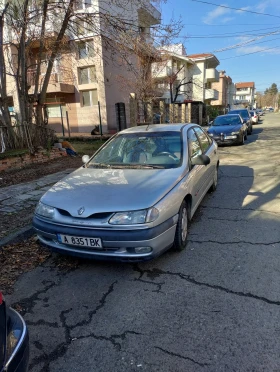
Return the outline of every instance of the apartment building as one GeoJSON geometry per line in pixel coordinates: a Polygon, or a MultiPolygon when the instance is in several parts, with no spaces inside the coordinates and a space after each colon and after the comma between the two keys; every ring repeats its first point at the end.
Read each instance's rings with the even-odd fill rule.
{"type": "MultiPolygon", "coordinates": [[[[148,0],[132,1],[128,8],[125,0],[117,2],[123,6],[114,5],[111,1],[91,0],[77,0],[75,7],[75,17],[70,26],[63,41],[64,45],[59,56],[55,60],[49,85],[47,89],[46,106],[48,114],[48,121],[51,127],[58,132],[62,132],[62,128],[66,131],[68,121],[71,132],[81,132],[90,133],[95,126],[101,123],[104,133],[118,131],[118,122],[116,112],[116,103],[122,103],[128,106],[130,94],[133,90],[131,82],[136,79],[132,69],[127,66],[136,66],[139,62],[138,56],[134,53],[129,43],[129,34],[126,35],[127,43],[127,50],[117,47],[124,41],[125,33],[112,36],[113,30],[113,23],[118,19],[131,20],[134,31],[138,30],[139,38],[147,44],[151,43],[150,27],[160,23],[161,14],[148,0]],[[92,27],[89,21],[85,21],[83,17],[95,17],[92,21],[92,27]],[[107,16],[98,18],[97,14],[102,14],[107,16]],[[107,24],[110,17],[111,26],[107,24]]],[[[41,80],[38,85],[42,84],[48,61],[48,52],[38,60],[39,52],[39,32],[38,41],[34,40],[30,54],[30,66],[41,65],[41,80]]],[[[8,89],[11,107],[18,111],[18,99],[13,79],[9,76],[8,89]]],[[[57,36],[58,25],[50,19],[46,35],[50,42],[57,36]]],[[[33,94],[34,90],[35,69],[30,67],[28,74],[29,93],[33,94]]],[[[125,115],[128,127],[130,118],[127,111],[125,115]]],[[[15,54],[16,50],[11,45],[11,54],[15,54]]]]}
{"type": "Polygon", "coordinates": [[[250,107],[254,106],[255,98],[255,83],[253,82],[240,82],[235,84],[236,92],[234,104],[237,105],[249,106],[250,107]]]}
{"type": "Polygon", "coordinates": [[[235,96],[235,86],[230,76],[226,75],[226,71],[222,70],[223,71],[219,71],[219,82],[214,82],[211,84],[211,88],[218,91],[219,92],[219,96],[218,100],[212,100],[211,102],[211,106],[214,106],[219,108],[220,109],[231,109],[233,105],[235,96]]]}
{"type": "Polygon", "coordinates": [[[188,55],[188,58],[191,59],[194,63],[190,68],[190,73],[192,77],[193,85],[193,95],[192,99],[195,101],[200,101],[210,106],[211,101],[219,99],[219,90],[212,88],[212,83],[219,82],[219,73],[216,68],[220,63],[216,56],[208,53],[203,54],[196,54],[188,55]]]}
{"type": "Polygon", "coordinates": [[[156,92],[159,98],[164,99],[165,103],[182,103],[186,100],[192,100],[192,91],[193,87],[192,82],[192,78],[190,74],[190,66],[194,65],[194,62],[186,56],[186,52],[183,44],[177,44],[175,45],[167,46],[160,48],[160,61],[152,63],[152,77],[154,80],[156,92]]]}

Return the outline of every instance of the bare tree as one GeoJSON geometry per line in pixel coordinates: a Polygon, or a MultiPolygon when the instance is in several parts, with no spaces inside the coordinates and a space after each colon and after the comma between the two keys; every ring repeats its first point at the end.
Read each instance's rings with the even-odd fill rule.
{"type": "MultiPolygon", "coordinates": [[[[150,90],[149,75],[150,64],[155,55],[153,43],[149,43],[142,37],[138,24],[139,9],[144,9],[151,3],[147,0],[107,0],[99,1],[98,6],[84,6],[80,8],[80,0],[11,0],[11,4],[6,8],[4,13],[7,37],[6,41],[7,59],[4,58],[4,43],[2,43],[0,57],[2,63],[1,77],[2,86],[6,86],[5,75],[9,76],[15,80],[19,106],[19,113],[20,123],[29,128],[31,123],[35,123],[38,127],[47,124],[47,116],[44,109],[46,100],[47,90],[51,77],[54,65],[59,58],[62,51],[71,50],[75,44],[73,40],[84,39],[79,28],[82,23],[85,30],[90,31],[92,36],[99,39],[108,51],[106,58],[108,63],[113,63],[127,66],[136,80],[140,76],[142,86],[139,90],[141,98],[145,100],[150,90]],[[44,67],[44,74],[41,73],[44,67]]],[[[151,36],[163,42],[166,38],[172,34],[172,27],[168,25],[154,26],[151,36]]],[[[44,143],[46,136],[42,135],[38,142],[38,131],[30,132],[25,130],[21,135],[26,138],[30,151],[34,151],[35,144],[44,143]]],[[[9,125],[10,118],[7,109],[2,104],[5,125],[9,125]]],[[[1,96],[5,100],[7,94],[4,90],[1,96]]],[[[85,5],[92,2],[84,1],[85,5]]]]}

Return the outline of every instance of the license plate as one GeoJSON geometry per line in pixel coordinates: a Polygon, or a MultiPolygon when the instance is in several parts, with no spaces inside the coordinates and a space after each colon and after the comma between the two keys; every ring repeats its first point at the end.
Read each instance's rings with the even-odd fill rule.
{"type": "Polygon", "coordinates": [[[72,236],[68,235],[58,234],[58,241],[63,244],[74,245],[72,246],[88,247],[98,249],[102,249],[102,242],[100,238],[91,238],[72,236]]]}

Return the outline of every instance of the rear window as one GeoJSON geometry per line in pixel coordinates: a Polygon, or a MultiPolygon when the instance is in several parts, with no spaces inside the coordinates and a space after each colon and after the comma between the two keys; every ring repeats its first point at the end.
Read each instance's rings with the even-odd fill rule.
{"type": "Polygon", "coordinates": [[[240,110],[233,110],[228,113],[233,114],[238,114],[243,118],[245,118],[249,116],[249,114],[247,110],[245,108],[244,110],[242,109],[240,110]]]}

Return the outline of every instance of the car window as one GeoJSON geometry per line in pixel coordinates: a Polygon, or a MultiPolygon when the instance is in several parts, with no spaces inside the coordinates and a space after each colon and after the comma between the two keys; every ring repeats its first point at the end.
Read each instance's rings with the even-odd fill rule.
{"type": "Polygon", "coordinates": [[[145,167],[149,166],[163,168],[175,168],[180,166],[182,162],[182,155],[183,151],[181,133],[174,131],[168,131],[148,132],[144,132],[120,133],[105,145],[100,151],[95,154],[88,164],[89,167],[109,167],[120,168],[137,167],[141,168],[141,165],[145,167]]]}
{"type": "Polygon", "coordinates": [[[233,110],[228,113],[230,114],[238,114],[244,119],[249,117],[249,114],[247,110],[233,110]]]}
{"type": "Polygon", "coordinates": [[[239,124],[241,123],[240,116],[238,115],[231,114],[229,115],[217,116],[214,120],[212,125],[215,126],[233,125],[239,124]]]}
{"type": "Polygon", "coordinates": [[[204,132],[201,128],[195,127],[194,129],[199,139],[202,151],[204,153],[209,149],[210,145],[209,139],[208,138],[204,132]]]}
{"type": "Polygon", "coordinates": [[[189,154],[190,158],[193,158],[197,156],[202,154],[200,143],[193,129],[190,129],[188,132],[188,144],[189,154]]]}

